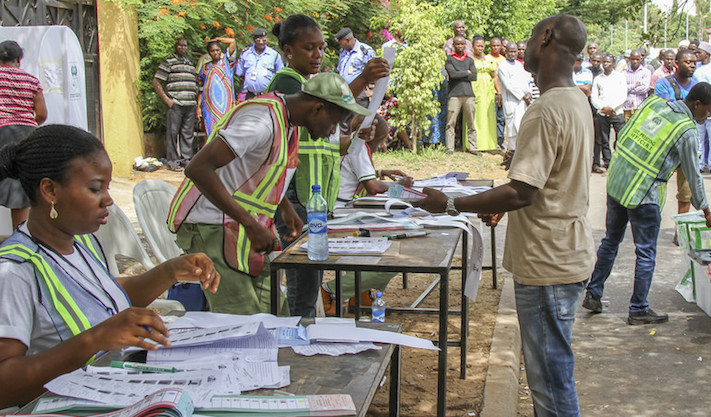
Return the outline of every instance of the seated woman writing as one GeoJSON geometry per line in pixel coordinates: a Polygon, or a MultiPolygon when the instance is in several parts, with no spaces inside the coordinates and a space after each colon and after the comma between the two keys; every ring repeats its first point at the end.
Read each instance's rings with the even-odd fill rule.
{"type": "Polygon", "coordinates": [[[178,280],[201,281],[204,287],[216,292],[220,278],[208,257],[203,254],[186,255],[168,261],[141,275],[116,279],[109,273],[101,247],[92,234],[108,219],[107,207],[114,203],[108,191],[112,170],[111,162],[101,143],[91,134],[72,126],[50,125],[35,130],[25,140],[0,148],[0,179],[14,178],[19,180],[30,201],[29,216],[0,247],[0,388],[0,408],[25,404],[43,392],[43,385],[58,376],[82,367],[99,352],[133,346],[153,350],[158,348],[145,338],[168,347],[168,331],[158,315],[145,307],[178,280]]]}

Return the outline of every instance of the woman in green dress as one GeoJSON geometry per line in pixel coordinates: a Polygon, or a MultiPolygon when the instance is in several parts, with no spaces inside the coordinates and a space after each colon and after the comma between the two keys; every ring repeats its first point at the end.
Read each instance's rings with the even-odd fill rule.
{"type": "MultiPolygon", "coordinates": [[[[497,148],[496,125],[496,114],[495,97],[499,84],[498,77],[496,73],[497,63],[484,54],[485,43],[483,38],[479,36],[475,36],[473,42],[474,56],[472,56],[475,64],[478,76],[476,81],[472,82],[472,86],[475,96],[475,120],[477,135],[477,145],[476,149],[468,140],[463,140],[463,146],[466,152],[470,148],[482,151],[494,150],[497,148]]],[[[463,133],[467,130],[463,129],[463,133]]]]}

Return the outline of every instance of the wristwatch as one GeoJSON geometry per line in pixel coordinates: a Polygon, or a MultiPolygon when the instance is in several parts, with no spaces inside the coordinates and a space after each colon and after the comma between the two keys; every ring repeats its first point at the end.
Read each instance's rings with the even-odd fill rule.
{"type": "Polygon", "coordinates": [[[455,204],[455,199],[452,197],[448,197],[446,207],[446,213],[451,216],[456,216],[460,214],[460,212],[456,209],[455,204]]]}

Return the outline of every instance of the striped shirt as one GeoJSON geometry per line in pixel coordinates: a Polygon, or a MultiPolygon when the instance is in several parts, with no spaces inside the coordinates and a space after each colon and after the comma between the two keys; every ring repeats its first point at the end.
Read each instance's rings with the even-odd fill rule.
{"type": "Polygon", "coordinates": [[[10,125],[19,125],[38,126],[35,120],[34,99],[37,93],[42,91],[41,85],[38,79],[19,68],[8,66],[0,66],[0,127],[10,125]]]}
{"type": "Polygon", "coordinates": [[[641,105],[643,101],[647,98],[650,86],[651,72],[643,66],[641,64],[635,72],[630,66],[624,71],[627,84],[627,99],[623,105],[623,110],[627,110],[638,109],[641,105]]]}
{"type": "Polygon", "coordinates": [[[197,94],[198,92],[195,67],[186,57],[179,57],[175,55],[168,58],[161,63],[155,75],[156,78],[166,83],[166,92],[167,96],[173,99],[176,104],[183,106],[197,105],[197,94]]]}

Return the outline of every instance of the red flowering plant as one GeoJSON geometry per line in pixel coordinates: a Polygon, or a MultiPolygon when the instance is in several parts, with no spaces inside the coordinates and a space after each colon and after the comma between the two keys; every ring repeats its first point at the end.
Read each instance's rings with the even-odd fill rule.
{"type": "Polygon", "coordinates": [[[135,11],[138,19],[138,30],[140,61],[139,100],[142,106],[144,127],[145,131],[160,130],[164,127],[166,107],[153,90],[152,81],[160,62],[173,54],[176,40],[182,37],[188,41],[190,59],[195,63],[205,52],[205,40],[220,36],[235,37],[238,51],[252,43],[252,33],[255,28],[261,27],[266,29],[269,35],[269,45],[278,50],[277,41],[271,34],[273,26],[293,14],[299,13],[311,16],[318,22],[330,47],[324,61],[324,67],[336,68],[339,48],[333,36],[343,27],[351,27],[358,38],[364,41],[371,17],[382,13],[382,5],[378,0],[375,5],[369,0],[150,0],[107,0],[119,3],[127,9],[135,11]]]}

